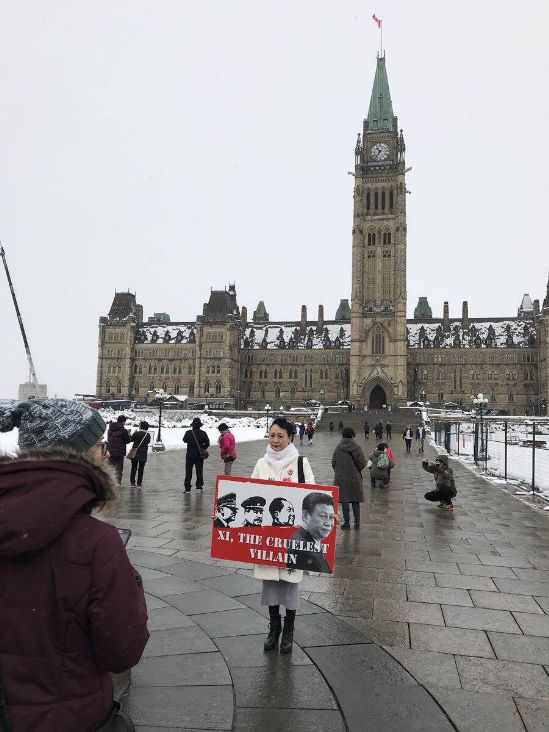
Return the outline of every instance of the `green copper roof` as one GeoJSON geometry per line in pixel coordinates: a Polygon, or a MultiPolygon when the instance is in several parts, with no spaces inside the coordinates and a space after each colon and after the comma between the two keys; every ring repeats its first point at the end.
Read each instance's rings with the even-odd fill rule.
{"type": "Polygon", "coordinates": [[[335,317],[335,321],[344,320],[351,320],[351,310],[349,304],[348,299],[341,299],[335,317]]]}
{"type": "Polygon", "coordinates": [[[385,56],[377,58],[376,72],[371,96],[369,109],[367,118],[369,131],[373,131],[377,130],[388,131],[392,130],[393,120],[394,115],[392,105],[385,63],[385,56]]]}
{"type": "Polygon", "coordinates": [[[264,301],[260,301],[258,304],[256,309],[253,314],[253,322],[269,322],[269,315],[267,311],[265,306],[264,301]]]}
{"type": "Polygon", "coordinates": [[[427,297],[419,297],[418,303],[414,311],[414,319],[428,318],[432,318],[432,311],[429,305],[427,297]]]}

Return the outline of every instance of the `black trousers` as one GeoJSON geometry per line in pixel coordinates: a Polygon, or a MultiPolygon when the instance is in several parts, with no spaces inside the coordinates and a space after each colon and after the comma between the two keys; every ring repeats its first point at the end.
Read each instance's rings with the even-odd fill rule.
{"type": "MultiPolygon", "coordinates": [[[[360,503],[353,501],[351,503],[355,525],[358,526],[360,525],[360,503]]],[[[341,504],[344,522],[347,526],[350,522],[350,513],[349,502],[342,502],[341,504]]]]}
{"type": "Polygon", "coordinates": [[[201,458],[195,457],[190,457],[186,456],[186,465],[184,485],[186,490],[191,490],[193,465],[196,469],[196,488],[202,488],[204,483],[203,478],[203,466],[204,462],[201,458]]]}
{"type": "Polygon", "coordinates": [[[130,485],[134,485],[136,481],[135,480],[137,473],[137,485],[141,485],[143,481],[143,475],[145,466],[145,462],[135,460],[131,460],[130,485]]]}
{"type": "Polygon", "coordinates": [[[109,456],[109,462],[114,468],[116,479],[118,483],[121,483],[122,479],[123,470],[125,457],[117,457],[109,456]]]}
{"type": "Polygon", "coordinates": [[[388,439],[392,439],[392,433],[391,429],[387,429],[386,427],[386,435],[388,439]]]}
{"type": "Polygon", "coordinates": [[[411,438],[409,439],[405,439],[406,447],[406,452],[410,452],[411,448],[412,440],[411,438]]]}
{"type": "Polygon", "coordinates": [[[434,502],[440,502],[452,505],[452,500],[451,489],[444,487],[440,487],[433,491],[427,492],[424,496],[426,500],[434,502]]]}

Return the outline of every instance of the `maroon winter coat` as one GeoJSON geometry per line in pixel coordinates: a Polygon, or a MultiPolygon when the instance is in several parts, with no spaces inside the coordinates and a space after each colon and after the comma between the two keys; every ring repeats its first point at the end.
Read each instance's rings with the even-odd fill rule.
{"type": "Polygon", "coordinates": [[[95,732],[105,722],[112,704],[112,686],[110,672],[122,672],[138,663],[148,639],[146,606],[143,591],[115,528],[92,517],[85,508],[112,481],[106,470],[70,450],[56,449],[47,453],[33,452],[18,458],[0,457],[0,656],[7,704],[15,732],[95,732]]]}
{"type": "Polygon", "coordinates": [[[129,431],[124,427],[124,423],[120,422],[111,422],[109,425],[107,435],[107,447],[111,457],[124,457],[126,454],[126,445],[132,441],[129,431]]]}

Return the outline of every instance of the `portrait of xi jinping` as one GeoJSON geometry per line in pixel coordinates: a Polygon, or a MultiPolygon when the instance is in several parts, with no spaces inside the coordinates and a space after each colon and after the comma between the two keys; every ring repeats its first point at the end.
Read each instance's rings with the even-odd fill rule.
{"type": "Polygon", "coordinates": [[[244,512],[242,525],[245,527],[262,526],[263,522],[263,514],[266,503],[266,499],[260,496],[253,496],[243,501],[241,505],[244,512]]]}
{"type": "Polygon", "coordinates": [[[322,550],[321,540],[326,538],[334,528],[335,520],[335,510],[333,498],[329,494],[318,492],[311,492],[306,495],[302,503],[302,524],[291,537],[292,540],[302,542],[313,549],[290,550],[298,556],[293,568],[318,572],[331,573],[322,550]]]}

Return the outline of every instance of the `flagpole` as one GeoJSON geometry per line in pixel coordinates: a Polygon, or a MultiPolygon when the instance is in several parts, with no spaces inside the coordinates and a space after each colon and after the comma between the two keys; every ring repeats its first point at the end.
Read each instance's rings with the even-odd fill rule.
{"type": "Polygon", "coordinates": [[[383,22],[381,19],[380,24],[381,42],[381,56],[383,56],[383,30],[382,26],[383,22]]]}

